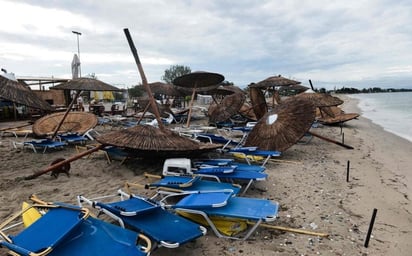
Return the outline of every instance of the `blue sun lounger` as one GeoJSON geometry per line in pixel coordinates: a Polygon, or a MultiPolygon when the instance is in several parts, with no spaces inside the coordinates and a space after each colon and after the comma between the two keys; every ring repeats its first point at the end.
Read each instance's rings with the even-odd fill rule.
{"type": "Polygon", "coordinates": [[[266,180],[268,176],[266,173],[262,172],[247,170],[238,171],[234,166],[204,165],[199,165],[198,168],[192,168],[192,164],[190,159],[186,158],[172,158],[165,160],[162,173],[165,177],[170,176],[177,176],[182,173],[188,175],[200,176],[208,178],[214,178],[215,180],[229,182],[238,182],[247,183],[243,190],[243,194],[246,192],[253,182],[258,181],[266,180]],[[228,169],[231,171],[224,171],[228,169]]]}
{"type": "MultiPolygon", "coordinates": [[[[182,217],[169,212],[164,209],[155,202],[139,196],[126,194],[125,192],[119,191],[122,200],[106,203],[97,199],[89,199],[82,196],[78,196],[78,200],[79,204],[85,202],[119,222],[122,227],[130,228],[146,235],[159,246],[170,248],[176,248],[183,244],[194,240],[206,234],[205,228],[182,217]]],[[[107,196],[102,198],[108,198],[107,196]]]]}
{"type": "Polygon", "coordinates": [[[120,251],[130,255],[147,255],[151,247],[151,241],[146,237],[130,230],[126,230],[112,224],[101,221],[89,216],[89,210],[72,205],[54,203],[56,204],[39,205],[35,205],[25,209],[0,225],[3,230],[17,228],[16,224],[12,225],[10,224],[31,208],[40,209],[46,209],[46,213],[25,228],[16,235],[6,235],[4,231],[0,232],[1,237],[0,242],[0,246],[8,249],[17,254],[26,256],[39,255],[63,256],[70,255],[116,255],[120,251]],[[136,241],[141,238],[146,247],[137,244],[136,241]]]}
{"type": "MultiPolygon", "coordinates": [[[[226,238],[244,240],[248,239],[260,224],[264,223],[273,222],[277,217],[279,206],[277,202],[273,202],[269,200],[263,199],[240,197],[229,194],[225,191],[214,191],[199,193],[172,193],[164,194],[160,191],[155,197],[163,198],[159,201],[167,207],[186,217],[193,217],[193,215],[201,216],[208,224],[217,236],[226,238]],[[228,236],[219,231],[219,222],[226,221],[240,220],[250,227],[242,232],[244,236],[228,236]],[[178,201],[176,203],[176,197],[178,201]]],[[[195,218],[194,220],[200,220],[195,218]]]]}
{"type": "Polygon", "coordinates": [[[85,136],[77,134],[78,133],[65,133],[63,134],[59,134],[57,137],[63,142],[65,142],[69,144],[83,144],[88,140],[85,136]]]}
{"type": "MultiPolygon", "coordinates": [[[[228,189],[232,190],[235,194],[240,193],[241,187],[235,184],[228,183],[215,180],[206,180],[207,177],[203,176],[191,176],[186,175],[182,176],[166,176],[155,182],[151,183],[145,185],[145,188],[149,189],[154,188],[161,188],[176,191],[200,191],[223,190],[228,189]]],[[[126,183],[127,187],[133,185],[132,183],[126,183]]]]}
{"type": "Polygon", "coordinates": [[[41,153],[45,153],[47,150],[48,149],[63,149],[67,144],[64,142],[58,141],[54,141],[50,139],[42,139],[38,140],[35,140],[23,142],[23,147],[32,149],[35,153],[37,153],[37,149],[41,149],[44,151],[41,153]]]}
{"type": "Polygon", "coordinates": [[[259,156],[264,157],[264,161],[262,162],[261,166],[264,167],[271,157],[279,157],[281,156],[281,152],[272,150],[260,150],[255,147],[241,147],[237,148],[229,149],[228,153],[235,153],[243,155],[243,157],[250,166],[251,163],[248,156],[259,156]]]}
{"type": "Polygon", "coordinates": [[[235,172],[236,171],[248,171],[263,172],[267,169],[266,168],[262,166],[252,164],[242,163],[238,162],[233,159],[229,158],[217,158],[213,159],[205,159],[195,160],[194,162],[194,166],[197,167],[201,165],[208,165],[224,167],[227,166],[234,167],[235,172]]]}

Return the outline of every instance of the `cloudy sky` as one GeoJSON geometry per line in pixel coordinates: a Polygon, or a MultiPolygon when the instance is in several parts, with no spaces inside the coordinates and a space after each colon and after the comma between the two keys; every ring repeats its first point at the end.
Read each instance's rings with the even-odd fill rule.
{"type": "Polygon", "coordinates": [[[315,87],[332,89],[336,87],[412,87],[412,0],[348,0],[344,1],[300,0],[231,0],[77,0],[65,1],[35,0],[0,0],[0,67],[19,76],[38,76],[70,78],[73,54],[77,52],[77,37],[72,31],[82,32],[79,38],[80,45],[81,71],[83,76],[94,73],[100,80],[125,88],[142,82],[123,30],[128,28],[138,51],[148,82],[160,81],[164,71],[172,65],[182,65],[190,67],[192,71],[207,71],[220,73],[229,81],[241,87],[277,74],[300,81],[307,86],[310,79],[315,87]]]}

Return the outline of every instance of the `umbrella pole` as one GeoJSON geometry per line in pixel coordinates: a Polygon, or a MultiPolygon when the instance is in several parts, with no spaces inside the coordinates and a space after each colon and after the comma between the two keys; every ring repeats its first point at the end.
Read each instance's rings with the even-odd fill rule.
{"type": "Polygon", "coordinates": [[[159,111],[156,106],[154,98],[149,85],[148,84],[144,71],[142,66],[136,49],[128,29],[126,28],[125,27],[124,31],[136,63],[142,80],[142,82],[148,94],[150,103],[151,103],[155,116],[158,122],[158,125],[160,129],[164,129],[164,126],[161,120],[159,111]]]}
{"type": "Polygon", "coordinates": [[[68,114],[71,110],[71,109],[81,92],[82,91],[78,90],[75,95],[72,101],[69,105],[65,113],[60,122],[56,128],[52,136],[52,140],[56,137],[57,133],[61,127],[68,114]]]}
{"type": "Polygon", "coordinates": [[[82,152],[67,159],[63,161],[61,161],[53,165],[48,166],[48,167],[43,170],[36,172],[33,174],[24,178],[26,180],[30,180],[35,178],[41,175],[54,170],[66,164],[81,158],[94,152],[99,150],[105,146],[106,145],[101,144],[99,145],[86,151],[82,152]]]}
{"type": "Polygon", "coordinates": [[[194,100],[196,89],[196,83],[197,83],[196,81],[194,88],[193,87],[192,97],[190,102],[189,109],[187,124],[186,126],[189,127],[190,125],[191,116],[192,108],[194,100]]]}
{"type": "Polygon", "coordinates": [[[327,138],[316,133],[314,133],[310,131],[308,131],[308,133],[314,136],[324,140],[338,145],[344,147],[348,149],[355,149],[351,146],[349,145],[347,145],[338,141],[333,140],[329,138],[327,138]]]}
{"type": "Polygon", "coordinates": [[[30,124],[26,124],[22,125],[14,127],[9,127],[0,129],[0,131],[4,131],[14,129],[22,128],[28,126],[32,125],[30,124]]]}
{"type": "Polygon", "coordinates": [[[146,106],[142,115],[138,120],[138,123],[139,125],[145,115],[150,105],[150,101],[146,106]]]}

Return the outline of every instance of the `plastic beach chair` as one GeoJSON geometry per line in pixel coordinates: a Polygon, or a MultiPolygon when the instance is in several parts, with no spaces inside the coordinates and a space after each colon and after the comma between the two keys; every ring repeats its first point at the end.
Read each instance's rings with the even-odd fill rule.
{"type": "Polygon", "coordinates": [[[129,255],[147,255],[148,251],[151,247],[151,242],[148,238],[131,231],[123,229],[117,226],[101,221],[89,216],[89,210],[71,205],[55,203],[56,204],[39,205],[35,205],[25,209],[0,225],[1,234],[0,246],[8,249],[14,253],[20,255],[28,256],[37,255],[57,255],[61,256],[72,255],[115,255],[119,252],[130,253],[129,255]],[[45,214],[43,215],[21,231],[16,235],[6,235],[4,230],[9,230],[18,226],[10,223],[14,222],[32,207],[38,209],[46,210],[45,214]],[[139,237],[144,242],[147,247],[135,244],[139,237]]]}
{"type": "Polygon", "coordinates": [[[139,196],[127,194],[120,190],[121,200],[105,203],[100,199],[88,199],[83,196],[78,196],[78,200],[79,204],[85,202],[118,221],[121,226],[130,228],[146,235],[160,246],[168,248],[176,248],[183,244],[194,240],[206,234],[206,228],[190,221],[182,217],[169,212],[164,209],[155,202],[139,196]]]}
{"type": "Polygon", "coordinates": [[[233,194],[225,196],[221,194],[225,191],[207,191],[200,193],[165,193],[160,190],[154,198],[161,197],[160,201],[165,207],[171,209],[184,216],[202,224],[207,223],[218,237],[222,237],[226,238],[244,240],[248,239],[260,224],[274,221],[277,216],[279,206],[277,202],[273,202],[265,199],[250,198],[234,196],[233,194]],[[223,223],[227,222],[232,223],[237,221],[245,226],[244,230],[232,230],[225,232],[221,227],[223,223]]]}
{"type": "Polygon", "coordinates": [[[76,133],[64,133],[66,134],[61,134],[57,136],[62,142],[65,142],[69,144],[83,144],[88,140],[84,135],[80,135],[76,133]]]}
{"type": "Polygon", "coordinates": [[[28,148],[32,149],[35,153],[37,153],[37,149],[42,149],[42,153],[44,153],[49,149],[62,149],[67,145],[65,142],[50,140],[52,139],[43,139],[39,140],[35,140],[23,142],[23,148],[28,148]]]}
{"type": "Polygon", "coordinates": [[[258,181],[266,180],[268,175],[262,172],[243,169],[244,170],[237,170],[236,166],[231,166],[207,165],[205,164],[195,165],[193,169],[191,165],[191,160],[187,158],[172,158],[166,160],[164,164],[163,173],[161,173],[165,176],[169,176],[178,175],[182,172],[188,175],[203,176],[209,178],[213,178],[216,180],[221,181],[236,182],[240,181],[247,184],[244,188],[242,193],[246,192],[253,182],[258,181]]]}
{"type": "Polygon", "coordinates": [[[234,148],[229,150],[228,153],[233,154],[241,155],[250,166],[251,163],[249,158],[253,158],[253,156],[263,157],[264,161],[263,159],[261,166],[264,167],[267,163],[271,157],[279,157],[281,156],[281,152],[277,151],[267,150],[260,150],[256,147],[237,147],[239,148],[234,148]]]}
{"type": "MultiPolygon", "coordinates": [[[[241,188],[239,185],[224,182],[220,182],[220,180],[207,180],[208,177],[204,176],[195,176],[183,175],[181,176],[165,176],[155,182],[146,184],[144,188],[151,189],[159,189],[175,191],[175,192],[182,191],[204,191],[223,190],[228,189],[232,190],[236,194],[240,192],[241,188]]],[[[136,186],[137,184],[130,183],[126,183],[126,186],[136,186]]]]}

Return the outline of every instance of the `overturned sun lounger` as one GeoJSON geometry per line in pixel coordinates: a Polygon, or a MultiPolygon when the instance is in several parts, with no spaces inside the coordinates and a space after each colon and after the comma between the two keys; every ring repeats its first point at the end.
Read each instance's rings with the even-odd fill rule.
{"type": "Polygon", "coordinates": [[[105,204],[102,200],[109,197],[103,197],[95,199],[89,199],[83,196],[78,196],[78,200],[79,204],[86,203],[111,217],[118,222],[121,226],[133,229],[146,235],[159,246],[170,248],[176,248],[183,244],[194,240],[206,234],[205,228],[182,217],[169,212],[164,209],[154,201],[139,196],[122,193],[119,201],[113,201],[105,204]]]}

